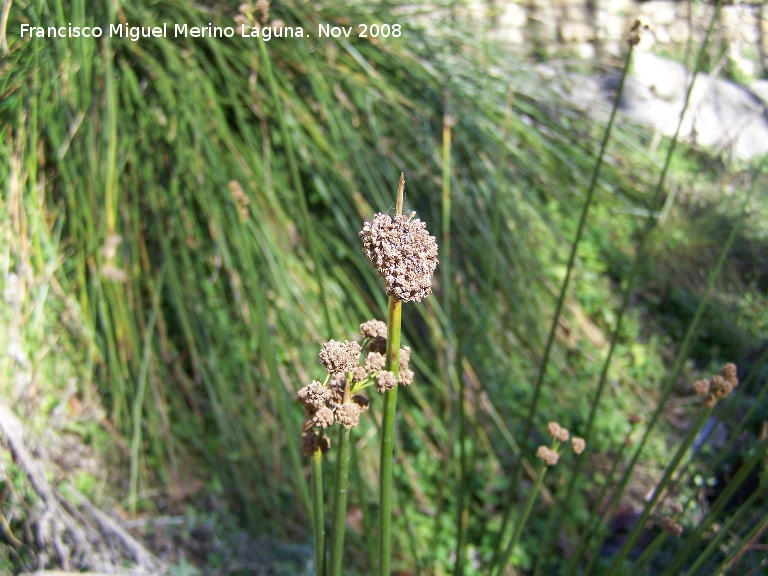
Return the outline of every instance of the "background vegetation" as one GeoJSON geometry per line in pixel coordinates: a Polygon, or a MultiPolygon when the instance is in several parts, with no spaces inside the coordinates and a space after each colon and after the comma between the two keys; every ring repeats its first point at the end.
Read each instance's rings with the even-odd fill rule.
{"type": "MultiPolygon", "coordinates": [[[[412,347],[417,383],[400,396],[396,564],[408,573],[453,573],[458,541],[465,573],[480,573],[493,552],[503,513],[530,484],[519,464],[527,465],[550,419],[588,438],[587,459],[559,519],[548,516],[570,477],[567,467],[547,477],[546,492],[512,558],[517,567],[546,574],[565,567],[591,514],[600,510],[612,462],[622,471],[646,425],[630,428],[629,414],[656,414],[617,510],[603,521],[613,534],[659,478],[681,435],[700,409],[689,384],[729,360],[740,364],[744,386],[716,412],[712,436],[691,453],[672,492],[687,508],[682,524],[693,531],[742,463],[752,463],[741,490],[715,518],[720,526],[740,510],[712,561],[722,565],[734,545],[754,544],[765,528],[764,465],[768,254],[764,179],[756,167],[720,165],[695,150],[677,149],[667,181],[655,194],[666,150],[648,151],[649,136],[620,122],[607,151],[548,363],[537,387],[545,346],[605,123],[564,102],[531,65],[482,40],[482,30],[435,17],[428,26],[398,5],[272,2],[265,22],[304,27],[310,36],[302,40],[179,38],[19,39],[19,25],[154,25],[160,22],[233,25],[237,3],[149,2],[95,3],[39,0],[12,4],[0,83],[3,274],[3,396],[33,429],[72,438],[109,464],[58,463],[60,473],[94,499],[117,502],[127,517],[180,516],[186,527],[208,526],[208,539],[238,534],[228,514],[234,514],[252,534],[268,533],[282,543],[308,544],[306,467],[298,448],[301,409],[294,403],[295,391],[321,372],[316,352],[327,338],[353,337],[362,320],[385,317],[385,299],[361,252],[356,232],[375,211],[393,211],[398,172],[406,172],[406,201],[439,239],[442,261],[434,296],[408,309],[403,341],[412,347]],[[317,25],[403,22],[400,38],[317,39],[317,25]],[[721,273],[707,285],[733,227],[739,227],[721,273]],[[627,314],[622,314],[622,293],[632,294],[627,314]]],[[[355,437],[348,559],[349,574],[370,574],[376,500],[377,418],[369,418],[355,437]]],[[[668,540],[653,562],[662,563],[690,542],[689,563],[720,533],[709,527],[696,539],[668,540]]],[[[190,550],[198,535],[176,561],[179,570],[193,560],[222,568],[222,545],[190,550]]],[[[9,571],[27,567],[35,552],[5,539],[9,571]]],[[[23,508],[21,492],[5,469],[3,506],[23,508]]],[[[611,542],[589,542],[584,558],[611,558],[611,542]]],[[[748,549],[737,559],[749,568],[761,558],[748,549]]]]}

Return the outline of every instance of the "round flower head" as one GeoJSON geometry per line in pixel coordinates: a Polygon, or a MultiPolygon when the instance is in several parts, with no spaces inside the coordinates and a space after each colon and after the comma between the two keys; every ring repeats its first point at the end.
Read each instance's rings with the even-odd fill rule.
{"type": "Polygon", "coordinates": [[[379,392],[383,393],[396,387],[397,385],[397,381],[393,372],[382,370],[378,372],[376,379],[376,387],[379,392]]]}
{"type": "Polygon", "coordinates": [[[387,338],[387,324],[381,321],[373,319],[365,322],[360,325],[360,331],[362,335],[367,338],[373,338],[378,337],[383,338],[387,338]]]}
{"type": "Polygon", "coordinates": [[[330,389],[324,386],[319,381],[313,381],[309,384],[298,391],[298,399],[309,413],[314,413],[316,410],[325,405],[328,400],[332,397],[333,393],[330,389]]]}
{"type": "Polygon", "coordinates": [[[338,406],[335,412],[335,420],[348,429],[358,426],[360,414],[362,412],[362,408],[359,404],[352,402],[348,403],[345,403],[338,406]]]}
{"type": "Polygon", "coordinates": [[[360,345],[356,342],[352,342],[346,341],[342,343],[334,340],[331,340],[323,345],[319,355],[321,362],[329,373],[333,374],[351,372],[358,366],[358,359],[361,349],[360,345]]]}
{"type": "Polygon", "coordinates": [[[364,369],[369,373],[373,372],[377,372],[384,368],[386,359],[385,356],[380,353],[376,352],[369,352],[366,357],[364,369]]]}
{"type": "Polygon", "coordinates": [[[558,462],[559,458],[559,454],[555,450],[543,445],[538,448],[536,453],[536,457],[542,460],[548,466],[554,466],[558,462]]]}
{"type": "Polygon", "coordinates": [[[571,441],[573,452],[578,455],[582,453],[586,449],[586,444],[584,439],[579,437],[573,437],[571,441]]]}
{"type": "Polygon", "coordinates": [[[435,237],[429,235],[425,223],[401,214],[394,217],[387,214],[377,213],[371,222],[366,222],[359,236],[363,244],[363,249],[372,266],[384,281],[386,294],[402,302],[419,301],[431,293],[432,276],[438,263],[438,249],[435,237]]]}
{"type": "Polygon", "coordinates": [[[556,422],[549,422],[547,428],[549,436],[561,442],[567,442],[569,437],[569,431],[561,426],[556,422]]]}
{"type": "Polygon", "coordinates": [[[323,406],[316,411],[311,420],[314,426],[319,426],[323,428],[326,428],[332,425],[334,421],[334,412],[329,407],[323,406]]]}

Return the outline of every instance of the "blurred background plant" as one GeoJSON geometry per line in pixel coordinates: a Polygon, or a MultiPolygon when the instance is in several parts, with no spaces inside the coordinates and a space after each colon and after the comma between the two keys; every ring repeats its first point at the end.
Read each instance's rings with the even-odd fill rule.
{"type": "MultiPolygon", "coordinates": [[[[221,549],[209,535],[243,533],[191,528],[205,553],[178,557],[157,526],[201,525],[153,523],[198,508],[229,527],[232,514],[250,534],[309,545],[307,466],[299,451],[300,412],[293,404],[298,389],[319,375],[306,372],[325,339],[353,337],[361,320],[386,315],[386,303],[356,239],[362,221],[378,210],[394,212],[392,193],[401,169],[407,174],[407,206],[445,236],[435,296],[410,311],[402,340],[413,347],[418,384],[401,395],[397,445],[394,565],[405,574],[486,573],[512,481],[524,501],[531,463],[541,436],[522,437],[528,417],[534,431],[555,419],[578,435],[585,429],[647,213],[665,212],[651,229],[631,303],[620,326],[581,473],[548,549],[551,566],[565,567],[593,513],[610,539],[592,538],[579,553],[599,571],[607,567],[698,408],[690,384],[730,360],[741,366],[742,386],[713,414],[708,442],[696,442],[673,487],[686,501],[681,539],[668,538],[644,569],[653,574],[677,553],[688,563],[721,536],[707,562],[746,571],[759,563],[766,507],[764,476],[768,307],[768,219],[764,178],[756,166],[719,165],[695,149],[677,148],[658,205],[652,203],[665,149],[648,150],[651,135],[620,122],[610,140],[534,414],[530,410],[539,368],[604,125],[562,97],[540,69],[484,40],[483,30],[443,17],[422,26],[409,5],[273,2],[262,20],[271,26],[304,27],[305,39],[183,38],[19,39],[21,22],[44,26],[177,23],[232,26],[242,8],[236,2],[87,3],[83,0],[39,0],[11,4],[0,82],[3,308],[2,396],[37,434],[76,439],[103,464],[83,470],[84,455],[58,468],[63,478],[79,467],[77,487],[128,517],[180,571],[190,557],[209,572],[222,569],[221,549]],[[629,414],[652,414],[660,400],[659,417],[638,455],[624,444],[640,439],[644,423],[630,436],[629,414]],[[402,23],[401,37],[357,38],[358,24],[402,23]],[[627,493],[610,507],[601,486],[629,469],[627,493]],[[736,237],[709,296],[707,281],[735,224],[736,237]],[[354,27],[351,38],[317,38],[320,23],[354,27]],[[711,506],[736,476],[741,484],[705,525],[711,506]],[[672,395],[662,394],[662,382],[675,372],[672,395]],[[695,318],[690,347],[677,355],[695,318]],[[744,209],[744,194],[754,185],[757,191],[744,209]]],[[[346,574],[368,574],[375,550],[377,419],[364,421],[353,445],[346,574]]],[[[518,570],[533,570],[564,475],[550,474],[511,559],[518,570]]],[[[29,569],[35,543],[4,538],[7,570],[29,569]]],[[[3,514],[20,503],[19,471],[7,466],[3,473],[3,514]]],[[[11,534],[25,524],[18,513],[11,534]]]]}

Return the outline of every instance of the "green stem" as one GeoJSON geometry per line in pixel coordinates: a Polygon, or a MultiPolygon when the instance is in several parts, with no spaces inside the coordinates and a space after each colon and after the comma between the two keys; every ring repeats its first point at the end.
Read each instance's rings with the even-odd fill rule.
{"type": "MultiPolygon", "coordinates": [[[[379,572],[380,576],[388,576],[390,572],[391,548],[391,521],[393,501],[392,491],[393,455],[393,449],[397,393],[397,387],[384,393],[384,402],[381,435],[380,472],[380,486],[379,554],[380,558],[379,572]]],[[[399,355],[401,332],[402,302],[394,300],[390,295],[388,305],[387,338],[386,360],[385,369],[395,374],[396,379],[399,375],[399,355]]]]}
{"type": "Polygon", "coordinates": [[[529,493],[524,510],[521,516],[515,526],[512,538],[505,549],[497,566],[496,575],[502,576],[510,559],[521,534],[523,528],[532,509],[541,487],[548,468],[547,464],[542,464],[539,471],[536,482],[533,488],[529,493]]]}
{"type": "Polygon", "coordinates": [[[690,448],[702,427],[712,413],[713,407],[705,407],[701,412],[694,426],[690,428],[683,442],[672,460],[667,467],[663,476],[654,490],[653,496],[646,504],[642,514],[635,524],[633,529],[625,540],[619,552],[610,566],[606,576],[614,576],[631,550],[645,526],[647,520],[659,500],[664,493],[668,484],[683,458],[690,448]]]}
{"type": "Polygon", "coordinates": [[[314,544],[315,544],[315,572],[316,576],[323,576],[324,572],[325,552],[325,522],[323,504],[322,454],[322,450],[318,449],[313,454],[311,460],[311,485],[312,493],[314,544]]]}
{"type": "MultiPolygon", "coordinates": [[[[606,151],[620,103],[633,52],[634,46],[630,43],[625,59],[619,84],[610,117],[603,136],[580,217],[575,238],[572,244],[566,270],[566,276],[560,289],[543,356],[534,387],[532,399],[523,427],[522,442],[527,442],[533,425],[533,420],[537,412],[541,393],[554,344],[555,337],[575,266],[575,262],[586,225],[589,212],[594,196],[606,151]]],[[[506,509],[494,554],[498,556],[501,545],[501,540],[510,519],[509,515],[515,498],[520,468],[519,464],[515,469],[506,502],[506,509]]],[[[589,443],[589,432],[604,382],[603,378],[596,398],[592,405],[593,409],[585,438],[589,443]]],[[[581,459],[577,459],[566,501],[577,477],[581,459]]],[[[551,540],[546,536],[542,548],[547,551],[551,540]]]]}
{"type": "Polygon", "coordinates": [[[339,432],[337,454],[337,462],[334,492],[335,492],[333,510],[329,573],[330,576],[341,576],[345,533],[347,501],[350,452],[350,429],[339,425],[339,432]]]}
{"type": "Polygon", "coordinates": [[[634,563],[627,576],[633,576],[639,573],[639,570],[649,561],[653,558],[656,557],[664,543],[669,535],[668,533],[662,530],[647,547],[634,563]]]}

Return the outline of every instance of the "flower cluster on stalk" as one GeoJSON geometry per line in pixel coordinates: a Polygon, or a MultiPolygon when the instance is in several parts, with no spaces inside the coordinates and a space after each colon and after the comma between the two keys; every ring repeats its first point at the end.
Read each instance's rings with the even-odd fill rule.
{"type": "Polygon", "coordinates": [[[543,461],[548,466],[554,466],[559,460],[561,454],[557,451],[561,443],[567,443],[570,438],[573,452],[577,455],[581,454],[586,448],[586,443],[584,439],[579,437],[571,437],[569,431],[556,422],[549,422],[547,428],[547,433],[553,440],[553,445],[550,447],[543,445],[539,446],[536,453],[536,457],[543,461]]]}
{"type": "Polygon", "coordinates": [[[693,383],[693,387],[696,394],[702,398],[706,406],[713,407],[719,400],[728,396],[739,384],[736,365],[732,363],[727,363],[721,367],[719,374],[715,375],[710,379],[699,380],[693,383]]]}
{"type": "Polygon", "coordinates": [[[359,426],[360,414],[369,408],[369,400],[358,392],[372,385],[382,393],[398,385],[410,385],[415,375],[409,368],[410,348],[404,346],[399,349],[400,368],[398,376],[384,369],[387,334],[386,323],[376,320],[371,320],[359,325],[363,344],[353,341],[339,341],[331,340],[323,345],[319,354],[319,358],[327,373],[323,382],[315,380],[298,391],[298,401],[304,406],[305,414],[301,444],[302,452],[311,456],[317,449],[326,452],[330,447],[330,442],[322,431],[336,423],[349,428],[359,426]]]}
{"type": "Polygon", "coordinates": [[[424,222],[402,214],[393,217],[387,214],[377,213],[371,222],[365,222],[363,229],[359,234],[363,247],[363,251],[373,267],[384,281],[386,294],[401,302],[420,301],[431,293],[432,280],[438,261],[438,247],[435,237],[430,235],[424,222]]]}

